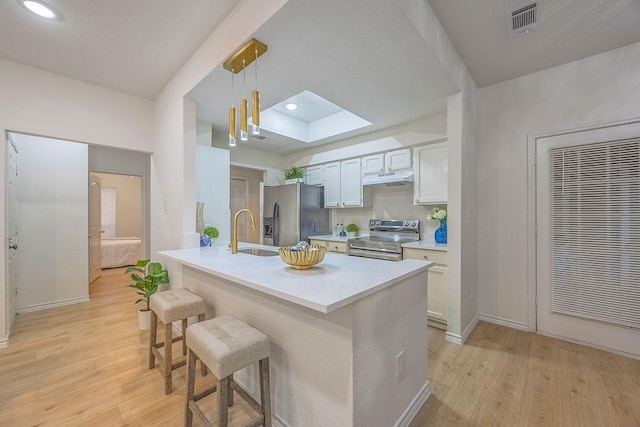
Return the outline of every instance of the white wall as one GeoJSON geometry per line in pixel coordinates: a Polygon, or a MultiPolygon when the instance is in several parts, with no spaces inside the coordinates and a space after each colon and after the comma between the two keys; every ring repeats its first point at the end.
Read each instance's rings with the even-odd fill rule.
{"type": "Polygon", "coordinates": [[[259,169],[265,171],[265,185],[270,186],[282,184],[283,175],[281,171],[284,167],[283,156],[279,154],[266,150],[261,150],[247,146],[239,145],[234,148],[228,147],[228,142],[213,139],[213,146],[223,149],[229,150],[231,164],[235,166],[244,167],[254,169],[259,169]]]}
{"type": "Polygon", "coordinates": [[[626,47],[481,89],[478,100],[479,172],[478,176],[479,228],[479,312],[493,320],[506,322],[512,326],[533,329],[532,315],[533,305],[528,292],[527,189],[527,136],[640,117],[640,43],[626,47]]]}
{"type": "Polygon", "coordinates": [[[219,239],[220,243],[230,241],[230,208],[229,204],[230,180],[229,152],[218,148],[199,145],[196,148],[196,201],[204,203],[204,223],[213,225],[220,231],[219,239]]]}
{"type": "MultiPolygon", "coordinates": [[[[0,135],[9,130],[116,147],[126,147],[143,151],[151,151],[152,123],[152,102],[147,100],[8,61],[0,59],[0,119],[0,135]]],[[[5,319],[5,276],[0,274],[0,342],[7,334],[5,319]]],[[[0,153],[0,199],[5,201],[5,182],[6,152],[3,148],[0,153]]],[[[6,208],[0,210],[0,223],[6,224],[6,208]]],[[[0,245],[0,258],[5,259],[5,245],[0,245]]],[[[0,230],[0,240],[6,241],[4,225],[0,230]]]]}
{"type": "Polygon", "coordinates": [[[108,187],[116,189],[116,202],[115,237],[136,237],[141,238],[142,234],[142,204],[141,177],[137,176],[96,173],[101,179],[102,188],[108,187]]]}
{"type": "Polygon", "coordinates": [[[12,137],[18,149],[18,190],[17,194],[18,212],[18,274],[19,278],[18,293],[18,313],[88,300],[88,188],[87,145],[83,144],[12,133],[12,137]]]}

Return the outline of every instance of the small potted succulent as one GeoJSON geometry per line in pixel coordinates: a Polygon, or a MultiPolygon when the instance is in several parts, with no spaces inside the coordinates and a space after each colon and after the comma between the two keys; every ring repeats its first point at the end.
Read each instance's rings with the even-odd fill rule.
{"type": "Polygon", "coordinates": [[[304,181],[305,170],[303,168],[293,165],[288,168],[282,170],[285,179],[284,184],[290,184],[304,181]]]}
{"type": "Polygon", "coordinates": [[[347,237],[354,237],[356,236],[359,229],[357,225],[352,223],[351,223],[346,226],[347,237]]]}
{"type": "Polygon", "coordinates": [[[147,259],[145,260],[138,260],[135,266],[129,266],[126,271],[127,274],[132,272],[131,278],[135,282],[126,286],[136,289],[139,296],[142,296],[135,303],[145,302],[145,306],[139,309],[139,314],[138,318],[140,330],[148,330],[150,326],[150,311],[149,302],[150,298],[158,289],[159,285],[169,283],[168,272],[162,268],[161,263],[155,262],[151,262],[147,259]]]}
{"type": "Polygon", "coordinates": [[[215,239],[219,237],[219,231],[216,227],[210,226],[209,226],[204,229],[203,233],[200,238],[200,246],[210,246],[214,244],[215,243],[215,239]]]}

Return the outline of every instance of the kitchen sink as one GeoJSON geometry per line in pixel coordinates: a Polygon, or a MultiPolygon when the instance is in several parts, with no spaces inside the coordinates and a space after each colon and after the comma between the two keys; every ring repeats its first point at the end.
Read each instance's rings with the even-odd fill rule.
{"type": "Polygon", "coordinates": [[[246,249],[242,249],[238,250],[238,253],[247,254],[251,255],[264,257],[273,256],[279,256],[279,253],[274,251],[262,249],[260,248],[244,248],[246,249]]]}

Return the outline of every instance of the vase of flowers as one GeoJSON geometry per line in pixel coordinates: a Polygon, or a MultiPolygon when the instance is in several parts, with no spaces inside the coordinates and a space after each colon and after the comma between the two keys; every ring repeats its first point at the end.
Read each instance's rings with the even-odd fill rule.
{"type": "Polygon", "coordinates": [[[432,211],[427,217],[428,220],[437,220],[440,222],[440,226],[435,230],[434,237],[436,243],[447,243],[447,211],[436,207],[432,211]]]}

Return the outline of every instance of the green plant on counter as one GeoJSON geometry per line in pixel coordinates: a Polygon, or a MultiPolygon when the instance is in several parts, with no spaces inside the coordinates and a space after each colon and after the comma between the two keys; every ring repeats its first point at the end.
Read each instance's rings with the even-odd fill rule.
{"type": "Polygon", "coordinates": [[[126,286],[137,289],[137,294],[141,296],[135,303],[145,302],[146,306],[142,311],[150,311],[149,302],[150,298],[157,290],[159,285],[169,283],[168,272],[162,268],[161,263],[155,262],[151,262],[148,260],[138,260],[135,266],[129,266],[126,271],[127,274],[132,272],[131,277],[135,283],[126,286]]]}
{"type": "Polygon", "coordinates": [[[285,179],[291,179],[304,178],[305,172],[303,168],[293,165],[288,168],[282,170],[283,173],[285,177],[285,179]]]}
{"type": "Polygon", "coordinates": [[[352,223],[351,223],[346,226],[346,231],[349,232],[354,233],[358,232],[359,229],[357,225],[352,223]]]}
{"type": "Polygon", "coordinates": [[[210,226],[204,229],[203,233],[208,236],[212,239],[220,237],[219,236],[219,231],[216,227],[210,226]]]}

